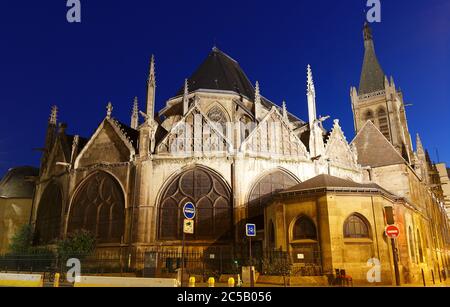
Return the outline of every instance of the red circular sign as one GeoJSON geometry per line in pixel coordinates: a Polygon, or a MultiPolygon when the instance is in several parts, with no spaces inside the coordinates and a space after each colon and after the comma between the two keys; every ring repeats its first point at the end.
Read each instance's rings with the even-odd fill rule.
{"type": "Polygon", "coordinates": [[[385,232],[387,236],[387,237],[391,238],[395,238],[394,239],[398,237],[400,233],[400,231],[398,227],[394,225],[390,225],[386,227],[385,232]]]}

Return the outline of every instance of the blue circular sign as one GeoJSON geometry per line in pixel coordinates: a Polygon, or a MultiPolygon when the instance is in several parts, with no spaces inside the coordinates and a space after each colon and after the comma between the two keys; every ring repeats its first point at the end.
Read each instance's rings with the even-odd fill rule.
{"type": "Polygon", "coordinates": [[[186,219],[187,219],[191,220],[195,218],[196,212],[196,208],[194,204],[190,202],[189,202],[185,204],[183,208],[183,213],[186,219]]]}

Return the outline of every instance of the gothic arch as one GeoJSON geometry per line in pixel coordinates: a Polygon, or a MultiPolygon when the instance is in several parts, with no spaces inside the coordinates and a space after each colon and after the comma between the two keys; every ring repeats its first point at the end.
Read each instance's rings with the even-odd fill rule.
{"type": "Polygon", "coordinates": [[[373,111],[370,109],[369,109],[365,111],[364,116],[364,122],[366,122],[370,120],[370,121],[374,122],[375,118],[373,111]]]}
{"type": "Polygon", "coordinates": [[[61,230],[62,208],[63,204],[62,197],[62,192],[59,184],[52,180],[45,188],[37,209],[35,232],[35,236],[34,240],[36,244],[48,244],[59,238],[61,230]]]}
{"type": "Polygon", "coordinates": [[[260,175],[252,186],[248,195],[247,212],[249,222],[256,224],[257,229],[264,229],[264,206],[268,203],[275,192],[286,189],[301,182],[292,174],[286,170],[281,168],[277,168],[260,175]]]}
{"type": "MultiPolygon", "coordinates": [[[[227,129],[227,124],[230,123],[230,117],[225,109],[222,105],[218,103],[214,103],[207,111],[206,114],[207,118],[214,124],[217,124],[221,126],[222,131],[221,131],[224,136],[228,136],[227,129]]],[[[218,128],[220,127],[215,127],[218,128]]]]}
{"type": "Polygon", "coordinates": [[[309,217],[305,215],[301,215],[297,217],[297,218],[293,220],[290,226],[290,241],[305,240],[312,240],[317,241],[318,239],[317,227],[313,220],[309,217]]]}
{"type": "Polygon", "coordinates": [[[343,232],[344,238],[355,239],[363,238],[366,239],[370,239],[372,234],[371,233],[371,227],[370,223],[367,218],[362,215],[358,213],[352,213],[345,221],[343,227],[343,232]]]}
{"type": "Polygon", "coordinates": [[[79,186],[74,194],[69,211],[67,226],[68,233],[83,229],[91,232],[96,236],[99,243],[120,243],[123,239],[125,231],[125,194],[122,187],[117,179],[109,173],[102,171],[96,171],[87,177],[79,186]]]}
{"type": "Polygon", "coordinates": [[[195,227],[194,235],[190,235],[188,239],[215,241],[223,239],[230,239],[232,232],[232,219],[233,211],[231,190],[226,182],[219,174],[208,168],[196,165],[177,173],[168,180],[160,195],[158,203],[158,235],[161,240],[180,240],[182,237],[182,223],[183,219],[182,206],[187,202],[193,202],[197,208],[194,227],[195,227]]]}

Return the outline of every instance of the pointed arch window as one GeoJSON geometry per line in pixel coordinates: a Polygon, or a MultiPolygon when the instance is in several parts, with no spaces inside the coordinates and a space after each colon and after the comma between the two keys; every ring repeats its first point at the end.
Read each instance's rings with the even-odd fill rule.
{"type": "Polygon", "coordinates": [[[208,111],[207,116],[216,126],[217,124],[216,128],[225,136],[227,136],[227,123],[228,121],[224,111],[219,106],[215,105],[208,111]]]}
{"type": "Polygon", "coordinates": [[[380,108],[377,113],[378,121],[378,125],[380,130],[385,137],[389,140],[390,140],[389,125],[388,121],[388,117],[385,109],[384,108],[380,108]]]}
{"type": "Polygon", "coordinates": [[[99,243],[120,243],[123,239],[125,224],[125,199],[121,188],[118,182],[110,175],[104,172],[97,172],[83,183],[77,193],[72,204],[69,217],[68,230],[69,233],[79,230],[86,230],[92,233],[96,236],[99,243]]]}
{"type": "Polygon", "coordinates": [[[232,208],[230,191],[220,177],[207,169],[197,167],[190,170],[183,172],[171,181],[162,196],[159,208],[159,238],[165,240],[180,240],[182,237],[182,224],[183,218],[182,207],[187,202],[193,202],[198,210],[195,219],[195,228],[194,235],[190,235],[187,239],[206,240],[229,239],[231,235],[232,223],[232,208]]]}
{"type": "Polygon", "coordinates": [[[45,189],[38,207],[35,231],[35,237],[34,239],[36,245],[51,243],[60,236],[60,231],[62,207],[62,197],[61,190],[56,182],[51,182],[45,189]]]}
{"type": "Polygon", "coordinates": [[[270,201],[273,195],[277,192],[291,187],[297,184],[298,181],[288,174],[280,170],[276,170],[260,179],[254,186],[250,194],[248,206],[248,213],[249,223],[253,223],[256,224],[257,229],[264,229],[264,208],[270,201]]]}
{"type": "Polygon", "coordinates": [[[292,236],[293,240],[303,240],[307,239],[312,240],[317,240],[317,234],[316,227],[313,221],[309,218],[305,216],[301,216],[295,223],[293,229],[293,234],[292,236]]]}
{"type": "Polygon", "coordinates": [[[361,216],[358,214],[354,214],[347,218],[347,219],[344,224],[344,237],[347,238],[370,238],[369,228],[369,224],[366,219],[361,216]]]}
{"type": "Polygon", "coordinates": [[[367,110],[365,113],[364,118],[364,122],[366,122],[370,120],[371,121],[374,123],[374,114],[372,110],[367,110]]]}
{"type": "Polygon", "coordinates": [[[411,227],[409,227],[408,230],[409,241],[409,245],[411,260],[412,262],[416,262],[415,250],[414,237],[413,231],[411,227]]]}
{"type": "Polygon", "coordinates": [[[418,228],[417,231],[417,239],[419,256],[419,260],[422,264],[424,261],[424,257],[422,245],[421,236],[418,228]]]}

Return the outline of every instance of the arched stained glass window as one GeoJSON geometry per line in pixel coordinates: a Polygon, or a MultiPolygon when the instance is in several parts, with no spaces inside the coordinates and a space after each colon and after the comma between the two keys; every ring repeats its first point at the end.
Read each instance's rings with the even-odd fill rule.
{"type": "Polygon", "coordinates": [[[207,116],[216,126],[216,128],[220,130],[221,133],[225,136],[227,135],[226,126],[228,121],[227,117],[224,112],[219,106],[215,105],[208,111],[207,116]]]}
{"type": "Polygon", "coordinates": [[[219,176],[210,171],[200,167],[196,167],[179,175],[171,181],[162,196],[159,211],[159,238],[167,240],[178,240],[182,238],[182,224],[184,217],[182,211],[183,205],[187,202],[193,202],[197,209],[194,227],[194,235],[189,235],[186,239],[209,240],[226,239],[230,238],[232,226],[232,208],[230,191],[219,176]]]}
{"type": "Polygon", "coordinates": [[[55,182],[51,182],[46,188],[39,203],[35,231],[35,244],[46,244],[51,243],[60,236],[60,231],[62,207],[62,196],[60,188],[55,182]]]}
{"type": "Polygon", "coordinates": [[[80,230],[87,230],[97,236],[98,243],[120,243],[124,234],[125,220],[125,199],[121,188],[118,182],[110,175],[104,172],[98,172],[92,176],[82,184],[75,197],[71,207],[68,226],[68,233],[80,230]]]}
{"type": "Polygon", "coordinates": [[[347,238],[370,238],[368,222],[361,216],[356,214],[354,214],[347,218],[347,219],[344,224],[344,237],[347,238]]]}
{"type": "Polygon", "coordinates": [[[293,177],[284,172],[280,170],[276,170],[260,179],[255,185],[251,191],[248,206],[248,211],[249,223],[253,223],[256,224],[257,230],[264,229],[264,208],[270,201],[274,193],[292,187],[298,183],[293,177]]]}
{"type": "Polygon", "coordinates": [[[305,240],[303,239],[317,240],[317,236],[316,227],[313,221],[309,218],[305,216],[301,216],[295,223],[293,229],[293,234],[292,236],[293,240],[305,240]]]}

